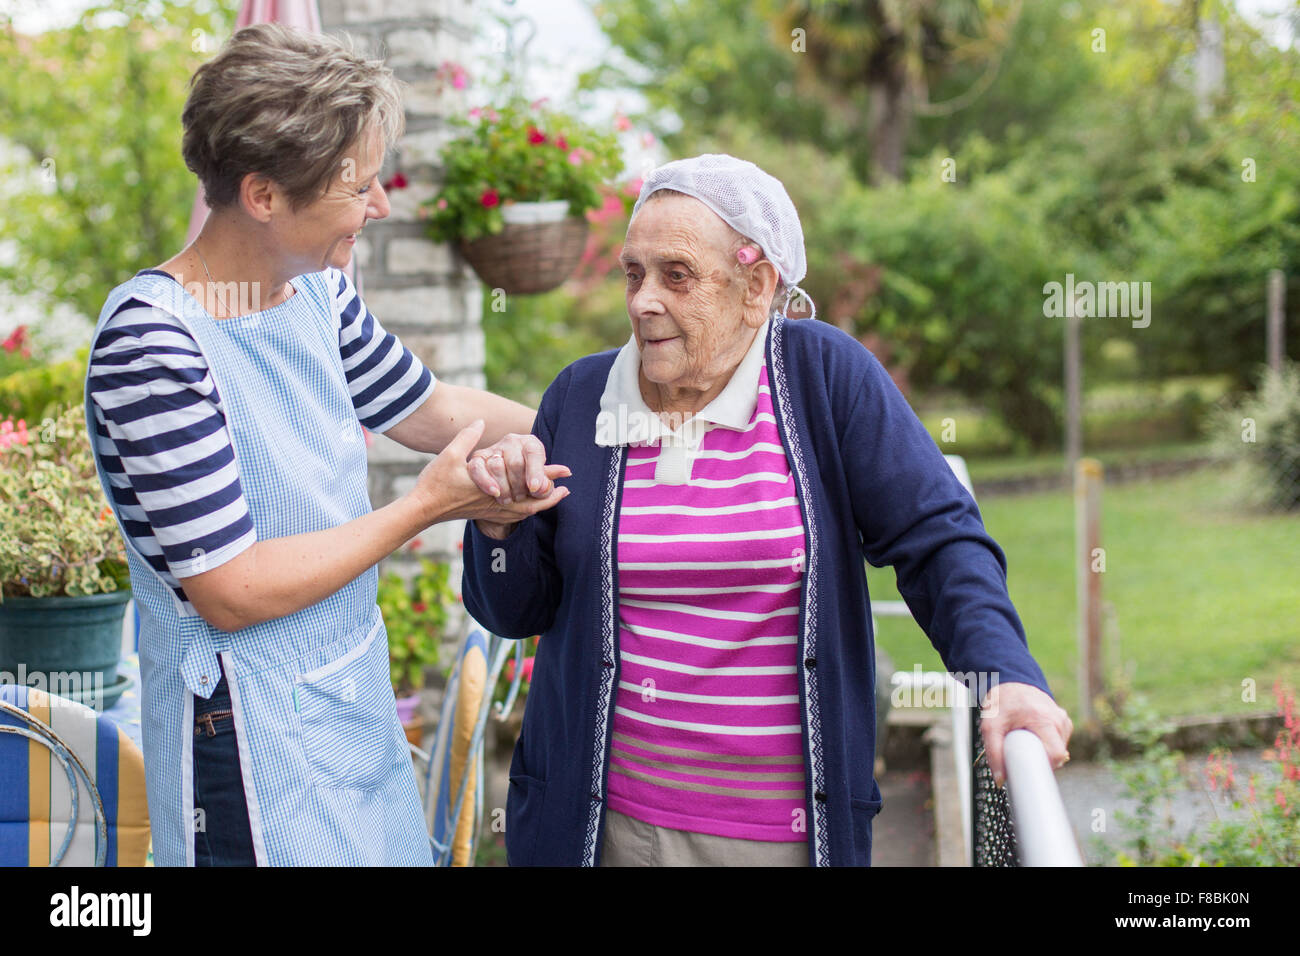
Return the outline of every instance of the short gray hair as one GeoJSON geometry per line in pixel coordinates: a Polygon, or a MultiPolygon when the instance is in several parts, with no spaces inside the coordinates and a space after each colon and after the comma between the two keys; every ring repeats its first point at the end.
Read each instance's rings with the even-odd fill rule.
{"type": "Polygon", "coordinates": [[[405,131],[405,118],[399,82],[382,60],[368,60],[354,52],[351,38],[305,33],[279,24],[251,24],[235,33],[217,55],[194,72],[182,118],[184,129],[182,151],[187,167],[201,180],[209,207],[224,207],[236,201],[244,175],[261,172],[283,188],[294,211],[318,199],[330,185],[345,153],[355,144],[366,149],[365,135],[377,128],[386,152],[405,131]]]}
{"type": "MultiPolygon", "coordinates": [[[[738,260],[737,253],[748,244],[761,251],[761,247],[754,239],[744,236],[724,220],[723,222],[733,238],[725,255],[733,265],[732,283],[747,283],[748,268],[738,260]]],[[[780,314],[786,290],[785,283],[778,268],[777,284],[769,311],[772,316],[780,314]]],[[[675,196],[695,199],[687,193],[669,188],[660,188],[649,194],[645,199],[646,203],[660,199],[675,196]]]]}

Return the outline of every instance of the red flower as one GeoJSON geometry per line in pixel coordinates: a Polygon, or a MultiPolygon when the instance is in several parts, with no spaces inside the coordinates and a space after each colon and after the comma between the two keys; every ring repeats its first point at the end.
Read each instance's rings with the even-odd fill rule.
{"type": "Polygon", "coordinates": [[[403,189],[408,185],[408,181],[399,170],[383,185],[385,190],[403,189]]]}
{"type": "Polygon", "coordinates": [[[500,197],[498,191],[494,189],[488,189],[482,195],[480,200],[482,205],[486,208],[490,208],[499,205],[500,201],[500,197]]]}
{"type": "MultiPolygon", "coordinates": [[[[24,324],[16,327],[10,335],[4,342],[0,344],[6,351],[11,352],[15,351],[24,346],[26,342],[28,325],[24,324]]],[[[24,357],[30,357],[30,351],[25,349],[23,353],[24,357]]]]}
{"type": "MultiPolygon", "coordinates": [[[[522,674],[522,680],[525,682],[531,682],[535,657],[529,656],[524,658],[522,674]]],[[[505,672],[505,676],[508,681],[513,681],[515,673],[515,659],[512,658],[506,662],[505,672]]]]}
{"type": "Polygon", "coordinates": [[[545,144],[547,141],[547,136],[539,129],[531,124],[528,129],[528,137],[530,144],[536,145],[545,144]]]}
{"type": "Polygon", "coordinates": [[[562,136],[558,136],[555,141],[555,146],[562,151],[566,151],[568,148],[567,140],[562,136]]]}
{"type": "Polygon", "coordinates": [[[415,602],[411,605],[413,610],[418,613],[424,613],[427,609],[427,605],[423,602],[415,602]]]}

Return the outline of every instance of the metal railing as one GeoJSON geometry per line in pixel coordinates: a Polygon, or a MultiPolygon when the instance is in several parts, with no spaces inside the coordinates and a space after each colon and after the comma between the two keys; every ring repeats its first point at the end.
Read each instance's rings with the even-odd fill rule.
{"type": "MultiPolygon", "coordinates": [[[[1006,786],[999,789],[984,756],[979,726],[981,718],[978,706],[968,706],[969,720],[968,747],[954,747],[958,762],[971,770],[970,828],[968,835],[972,866],[1083,866],[1083,860],[1042,741],[1033,732],[1017,728],[1006,735],[1003,746],[1006,786]]],[[[954,699],[954,715],[959,710],[954,699]]]]}

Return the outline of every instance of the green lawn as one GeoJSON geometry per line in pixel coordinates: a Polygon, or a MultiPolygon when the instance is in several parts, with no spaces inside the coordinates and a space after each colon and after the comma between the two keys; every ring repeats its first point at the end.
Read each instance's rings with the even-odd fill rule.
{"type": "MultiPolygon", "coordinates": [[[[1103,494],[1102,544],[1107,552],[1102,597],[1115,607],[1110,640],[1118,633],[1119,654],[1134,686],[1164,715],[1258,711],[1273,706],[1273,680],[1300,687],[1300,515],[1247,516],[1233,512],[1225,500],[1226,481],[1213,470],[1204,470],[1178,478],[1108,487],[1103,494]],[[1256,701],[1242,702],[1243,680],[1255,680],[1256,701]]],[[[1077,710],[1075,599],[1072,563],[1074,524],[1072,494],[1063,491],[1023,496],[990,497],[980,505],[986,527],[1007,553],[1009,591],[1024,623],[1030,646],[1059,702],[1074,714],[1077,710]]],[[[911,620],[878,618],[879,640],[900,670],[943,668],[922,631],[911,620]]],[[[867,567],[872,596],[877,600],[898,600],[893,570],[867,567]]]]}

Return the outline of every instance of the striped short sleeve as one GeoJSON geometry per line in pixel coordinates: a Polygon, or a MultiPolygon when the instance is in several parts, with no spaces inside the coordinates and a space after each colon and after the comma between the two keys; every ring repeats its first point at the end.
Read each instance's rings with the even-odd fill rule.
{"type": "Polygon", "coordinates": [[[369,312],[350,279],[341,270],[331,269],[328,274],[336,294],[340,323],[340,352],[350,393],[361,424],[372,432],[384,432],[421,406],[433,393],[437,381],[428,368],[392,334],[383,329],[376,318],[369,312]]]}
{"type": "Polygon", "coordinates": [[[88,374],[101,456],[116,505],[140,552],[186,602],[178,580],[222,565],[255,543],[257,537],[242,490],[221,400],[201,350],[176,317],[132,298],[107,321],[93,346],[88,374]]]}

